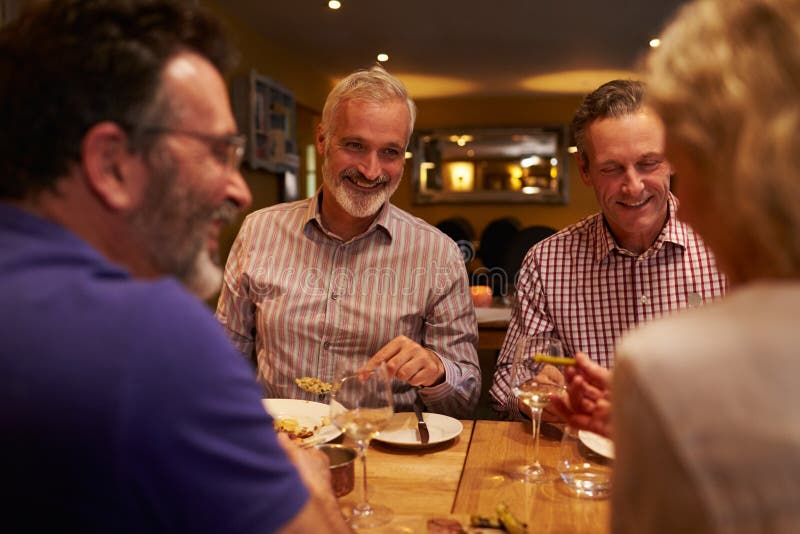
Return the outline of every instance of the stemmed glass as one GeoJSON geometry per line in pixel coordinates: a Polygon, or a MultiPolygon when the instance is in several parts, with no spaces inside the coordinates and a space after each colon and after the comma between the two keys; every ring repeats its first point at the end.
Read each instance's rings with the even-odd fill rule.
{"type": "Polygon", "coordinates": [[[330,396],[330,413],[332,422],[357,444],[363,472],[363,482],[361,500],[353,509],[349,521],[352,528],[372,528],[388,523],[392,516],[392,512],[388,507],[370,504],[368,500],[367,484],[366,453],[370,441],[387,425],[393,414],[393,401],[391,389],[391,379],[384,364],[380,365],[372,371],[355,370],[338,368],[337,373],[338,380],[334,384],[330,396]]]}
{"type": "Polygon", "coordinates": [[[534,450],[532,463],[521,467],[519,474],[523,480],[530,482],[541,482],[545,477],[546,472],[539,460],[539,433],[543,408],[549,403],[551,395],[558,394],[563,394],[565,390],[563,386],[535,377],[541,365],[535,358],[537,354],[549,356],[563,356],[563,349],[560,340],[552,337],[542,337],[523,337],[517,343],[511,373],[511,380],[512,392],[518,397],[519,401],[529,407],[531,411],[534,450]]]}

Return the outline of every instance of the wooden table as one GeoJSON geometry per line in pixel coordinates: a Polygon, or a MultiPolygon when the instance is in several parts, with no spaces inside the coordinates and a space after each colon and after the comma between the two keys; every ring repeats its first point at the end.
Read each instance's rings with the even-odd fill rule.
{"type": "MultiPolygon", "coordinates": [[[[608,533],[609,505],[607,500],[588,500],[574,497],[554,471],[558,454],[560,429],[544,424],[540,449],[542,465],[553,468],[551,480],[538,484],[523,483],[508,475],[514,467],[527,462],[533,449],[529,422],[479,421],[462,421],[465,430],[454,441],[429,449],[400,449],[373,442],[367,454],[370,499],[373,503],[386,505],[393,509],[395,515],[391,523],[369,532],[404,533],[426,533],[426,521],[433,518],[455,518],[467,529],[470,515],[477,513],[494,516],[497,504],[506,503],[516,516],[528,523],[530,532],[555,533],[608,533]]],[[[356,489],[350,494],[341,498],[340,502],[346,514],[360,496],[360,466],[356,466],[356,489]]]]}
{"type": "Polygon", "coordinates": [[[476,513],[494,515],[497,504],[505,502],[517,516],[527,522],[532,532],[562,533],[608,533],[609,511],[608,500],[594,500],[578,498],[572,495],[555,470],[560,442],[560,430],[555,426],[543,425],[540,444],[540,463],[551,472],[548,481],[536,485],[514,479],[510,474],[518,466],[529,462],[533,451],[530,423],[491,421],[476,421],[463,473],[452,511],[457,514],[467,514],[476,513]]]}
{"type": "MultiPolygon", "coordinates": [[[[464,428],[460,436],[451,441],[430,448],[420,449],[406,449],[384,445],[377,441],[373,441],[367,452],[369,502],[388,506],[397,514],[441,516],[445,517],[450,514],[458,487],[472,432],[473,421],[461,421],[464,428]]],[[[354,491],[340,499],[340,503],[345,511],[360,499],[362,472],[360,462],[356,466],[356,486],[354,491]]],[[[346,440],[344,444],[353,445],[346,440]]]]}

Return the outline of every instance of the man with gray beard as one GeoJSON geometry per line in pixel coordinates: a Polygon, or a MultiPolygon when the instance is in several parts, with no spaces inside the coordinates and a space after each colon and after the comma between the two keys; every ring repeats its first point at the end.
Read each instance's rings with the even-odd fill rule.
{"type": "Polygon", "coordinates": [[[418,394],[428,410],[458,417],[470,417],[479,399],[480,373],[476,350],[477,332],[466,269],[454,242],[430,225],[390,204],[389,199],[400,183],[416,110],[402,83],[378,66],[355,72],[341,81],[327,97],[316,141],[318,153],[323,156],[323,185],[313,198],[263,209],[247,217],[233,246],[225,270],[217,315],[236,346],[258,366],[258,376],[269,396],[319,400],[317,394],[305,392],[294,383],[296,378],[313,377],[332,383],[338,361],[348,360],[352,369],[385,363],[392,374],[396,410],[411,410],[418,394]]]}

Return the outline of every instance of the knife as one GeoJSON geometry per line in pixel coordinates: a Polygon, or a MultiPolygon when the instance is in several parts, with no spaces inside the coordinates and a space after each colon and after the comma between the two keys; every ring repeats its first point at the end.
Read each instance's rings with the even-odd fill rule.
{"type": "Polygon", "coordinates": [[[429,433],[426,422],[424,420],[422,411],[423,405],[421,398],[418,395],[416,401],[414,404],[414,410],[417,420],[417,425],[421,443],[426,445],[429,441],[429,433]]]}

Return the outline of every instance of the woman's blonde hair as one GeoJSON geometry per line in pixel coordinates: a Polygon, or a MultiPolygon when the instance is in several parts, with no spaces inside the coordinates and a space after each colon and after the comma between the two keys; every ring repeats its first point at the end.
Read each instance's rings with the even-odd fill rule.
{"type": "Polygon", "coordinates": [[[663,119],[669,140],[684,148],[696,166],[709,206],[724,229],[719,254],[723,253],[739,279],[799,277],[800,273],[800,0],[699,0],[683,7],[662,36],[662,46],[651,53],[647,61],[648,103],[663,119]]]}

